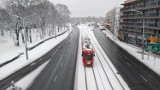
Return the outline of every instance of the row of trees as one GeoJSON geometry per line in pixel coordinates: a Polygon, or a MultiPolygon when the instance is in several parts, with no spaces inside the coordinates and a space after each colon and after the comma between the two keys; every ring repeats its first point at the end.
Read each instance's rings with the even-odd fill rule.
{"type": "Polygon", "coordinates": [[[91,22],[100,22],[104,21],[105,18],[103,17],[95,17],[89,16],[87,17],[75,17],[71,19],[71,22],[76,24],[80,22],[82,23],[91,22]]]}
{"type": "Polygon", "coordinates": [[[54,31],[57,26],[59,30],[60,27],[65,27],[65,26],[69,21],[70,23],[70,11],[69,11],[67,6],[62,4],[58,4],[54,6],[54,4],[47,0],[4,0],[2,1],[4,6],[0,8],[0,27],[2,37],[5,30],[9,30],[15,33],[16,38],[15,42],[16,46],[20,46],[19,41],[20,33],[22,37],[22,41],[24,42],[24,33],[22,32],[26,31],[28,37],[30,42],[32,42],[31,33],[33,28],[40,29],[40,31],[38,31],[40,34],[40,38],[43,39],[47,33],[50,37],[55,31],[54,31]],[[50,27],[49,32],[47,28],[50,27]]]}

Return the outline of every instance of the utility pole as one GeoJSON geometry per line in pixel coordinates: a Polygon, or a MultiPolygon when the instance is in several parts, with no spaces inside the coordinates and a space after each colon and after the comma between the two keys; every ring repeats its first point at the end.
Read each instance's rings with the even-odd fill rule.
{"type": "MultiPolygon", "coordinates": [[[[144,59],[144,48],[145,48],[144,46],[145,42],[144,44],[145,40],[144,41],[145,37],[145,33],[144,35],[145,31],[144,33],[145,27],[144,28],[145,24],[145,20],[144,17],[142,21],[143,25],[143,31],[142,38],[143,36],[142,41],[142,45],[143,43],[142,48],[142,59],[144,59]]],[[[144,13],[141,11],[133,9],[129,10],[132,11],[134,11],[139,13],[143,15],[144,13]]]]}
{"type": "MultiPolygon", "coordinates": [[[[28,28],[27,27],[25,28],[24,26],[25,32],[25,50],[26,56],[26,60],[28,60],[28,55],[27,42],[27,32],[28,28]]],[[[23,22],[24,22],[24,21],[23,20],[23,22]]]]}

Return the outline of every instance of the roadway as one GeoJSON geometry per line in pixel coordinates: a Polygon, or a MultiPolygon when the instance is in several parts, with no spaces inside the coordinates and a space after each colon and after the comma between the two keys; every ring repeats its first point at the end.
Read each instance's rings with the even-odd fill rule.
{"type": "Polygon", "coordinates": [[[78,47],[79,35],[79,31],[77,27],[75,27],[69,37],[64,40],[58,47],[56,50],[51,53],[51,61],[49,63],[40,74],[36,79],[28,90],[73,90],[74,86],[74,82],[75,70],[77,57],[78,47]]]}
{"type": "Polygon", "coordinates": [[[116,44],[108,38],[106,37],[104,33],[101,32],[99,28],[94,28],[93,30],[96,37],[101,46],[118,71],[118,74],[120,74],[126,82],[130,88],[130,89],[135,90],[160,90],[160,76],[159,76],[151,70],[141,63],[131,55],[129,54],[116,44]]]}

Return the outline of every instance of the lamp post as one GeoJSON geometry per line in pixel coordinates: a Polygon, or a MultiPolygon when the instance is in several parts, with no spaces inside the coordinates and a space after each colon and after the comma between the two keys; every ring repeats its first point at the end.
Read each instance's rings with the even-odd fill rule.
{"type": "MultiPolygon", "coordinates": [[[[142,59],[144,59],[144,40],[145,36],[144,32],[145,20],[143,17],[143,31],[142,35],[143,39],[142,41],[143,45],[142,54],[142,59]]],[[[139,13],[143,15],[143,12],[138,10],[132,9],[129,11],[134,11],[139,13]]]]}

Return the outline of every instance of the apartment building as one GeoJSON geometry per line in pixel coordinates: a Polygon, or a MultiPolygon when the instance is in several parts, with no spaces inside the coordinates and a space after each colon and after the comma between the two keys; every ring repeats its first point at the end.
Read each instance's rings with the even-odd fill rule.
{"type": "Polygon", "coordinates": [[[150,36],[157,36],[160,41],[160,0],[127,0],[122,4],[123,6],[120,11],[124,14],[119,17],[122,19],[122,22],[120,22],[120,26],[119,35],[118,37],[122,40],[126,42],[138,45],[143,45],[143,41],[142,43],[143,40],[150,42],[149,41],[150,36]]]}
{"type": "Polygon", "coordinates": [[[116,7],[110,10],[110,11],[106,13],[106,20],[105,20],[108,26],[109,25],[110,26],[109,29],[114,35],[118,36],[119,25],[119,21],[120,17],[119,18],[120,14],[120,7],[116,7]]]}

